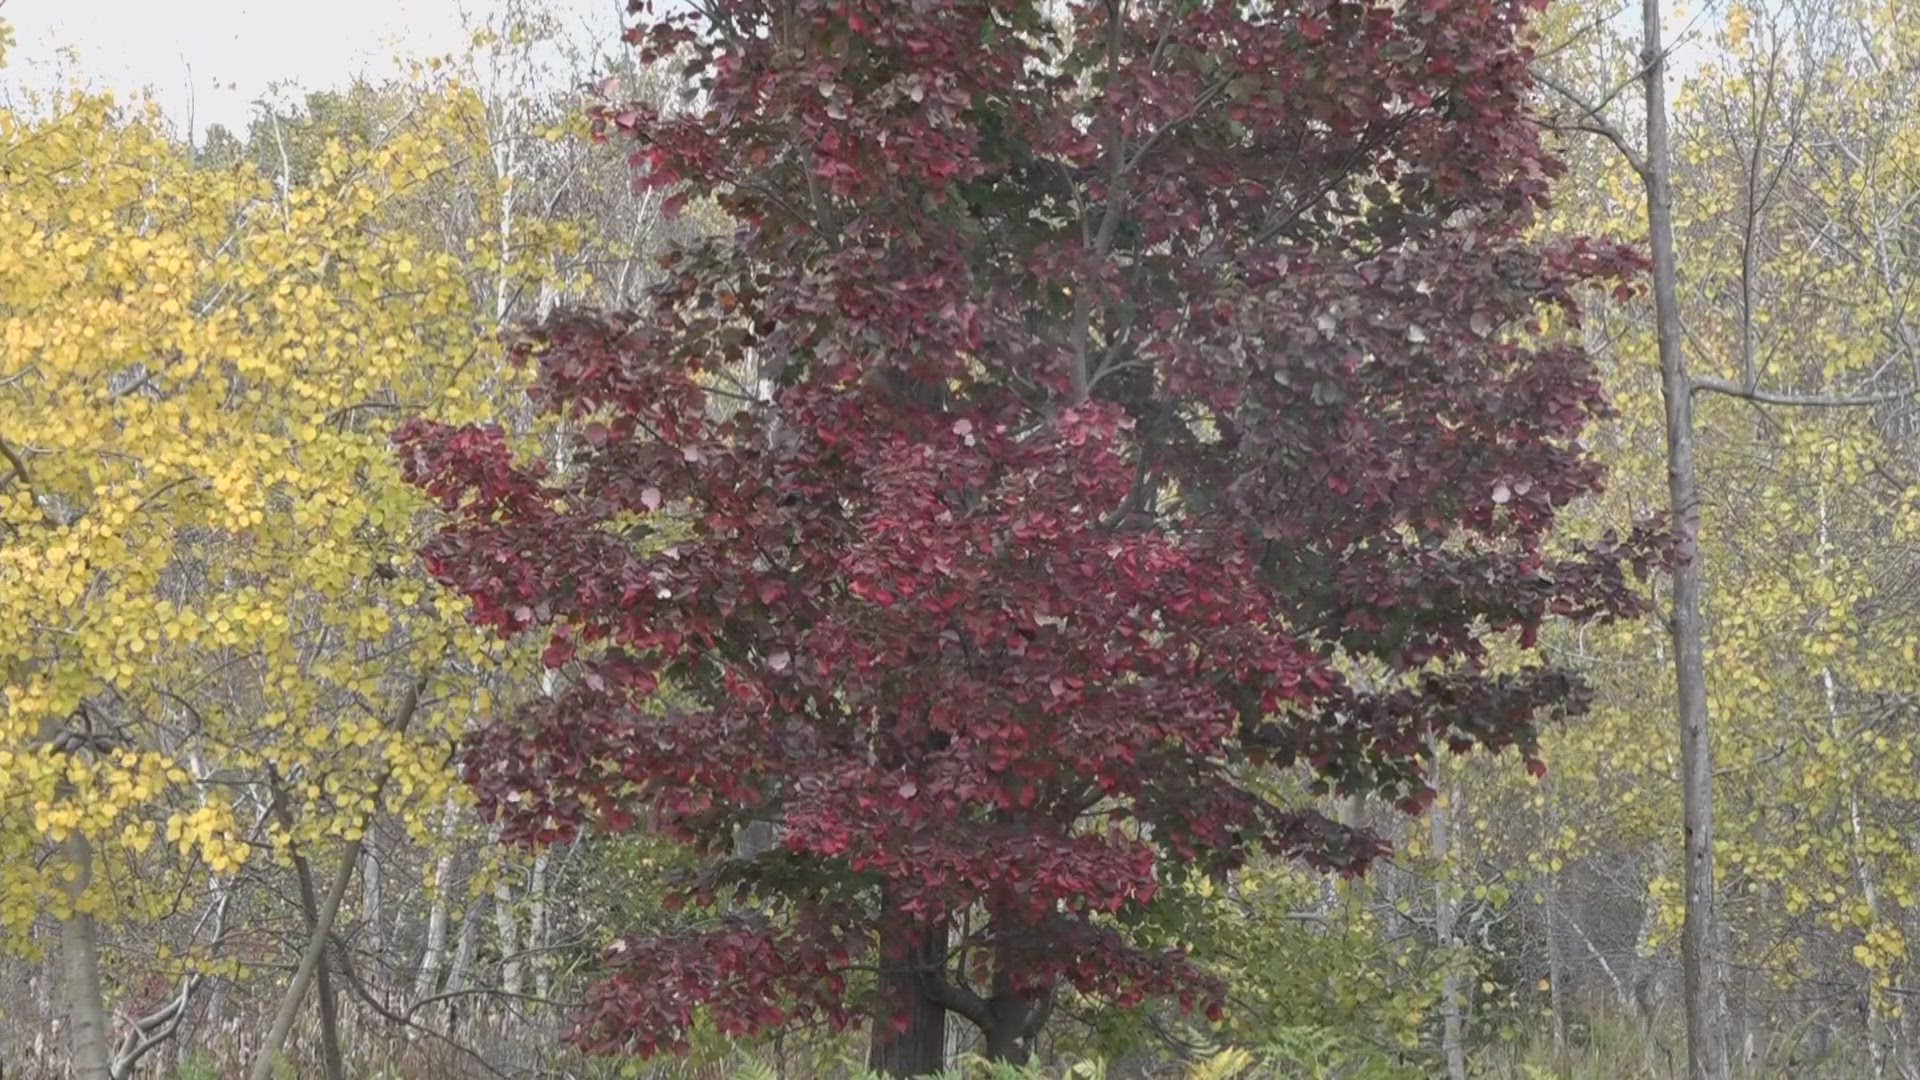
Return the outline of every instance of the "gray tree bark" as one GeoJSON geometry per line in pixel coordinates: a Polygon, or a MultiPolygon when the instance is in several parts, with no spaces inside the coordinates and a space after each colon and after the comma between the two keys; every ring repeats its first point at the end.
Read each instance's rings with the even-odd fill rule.
{"type": "Polygon", "coordinates": [[[1563,1059],[1567,1050],[1564,987],[1566,977],[1558,923],[1560,916],[1559,872],[1549,863],[1541,893],[1544,932],[1548,977],[1548,989],[1553,1048],[1556,1062],[1563,1059]]]}
{"type": "Polygon", "coordinates": [[[1697,1080],[1728,1080],[1727,1008],[1714,870],[1713,757],[1704,669],[1704,629],[1701,612],[1702,579],[1698,543],[1700,508],[1694,451],[1693,389],[1684,358],[1672,213],[1671,162],[1666,96],[1666,61],[1659,0],[1643,0],[1642,76],[1646,109],[1646,155],[1642,173],[1647,197],[1658,354],[1664,395],[1669,505],[1679,561],[1672,574],[1671,633],[1675,648],[1676,697],[1682,759],[1685,919],[1682,935],[1682,961],[1690,1075],[1697,1080]]]}
{"type": "MultiPolygon", "coordinates": [[[[326,1080],[345,1080],[344,1060],[339,1033],[338,997],[332,983],[329,965],[324,947],[320,952],[315,979],[321,1030],[322,1067],[326,1080]]],[[[317,927],[319,913],[310,862],[296,852],[294,858],[303,916],[310,936],[317,927]]]]}
{"type": "Polygon", "coordinates": [[[445,946],[448,917],[448,902],[445,892],[445,881],[450,871],[452,855],[444,854],[437,860],[434,875],[434,897],[429,913],[423,950],[413,987],[413,997],[419,999],[432,995],[437,988],[445,946]]]}
{"type": "MultiPolygon", "coordinates": [[[[468,989],[471,985],[471,971],[478,938],[478,933],[482,923],[481,908],[484,900],[475,900],[466,907],[461,919],[460,931],[452,962],[449,968],[446,986],[449,991],[468,989]]],[[[450,999],[447,1006],[449,1031],[453,1027],[457,1013],[455,1004],[459,998],[450,999]]]]}
{"type": "Polygon", "coordinates": [[[65,992],[68,1000],[69,1040],[73,1080],[114,1080],[99,962],[97,922],[93,915],[79,911],[78,904],[91,882],[92,854],[89,840],[76,829],[61,845],[68,864],[75,874],[65,887],[69,902],[76,907],[61,924],[60,935],[65,992]]]}
{"type": "Polygon", "coordinates": [[[384,983],[391,969],[388,959],[388,939],[384,902],[384,873],[380,850],[377,840],[369,846],[365,865],[362,870],[362,886],[361,907],[369,932],[369,946],[384,983]]]}
{"type": "Polygon", "coordinates": [[[503,876],[495,884],[493,893],[495,926],[502,963],[500,976],[502,990],[509,995],[517,995],[521,992],[523,966],[517,916],[514,907],[514,895],[510,882],[503,876]]]}
{"type": "MultiPolygon", "coordinates": [[[[360,857],[369,821],[364,821],[360,836],[347,843],[338,868],[320,905],[299,965],[249,1072],[249,1080],[271,1080],[273,1068],[296,1020],[307,991],[319,973],[343,898],[350,884],[360,857]]],[[[412,722],[428,679],[423,674],[411,683],[398,706],[390,726],[395,732],[404,732],[412,722]]],[[[384,788],[383,776],[376,788],[376,805],[379,788],[384,788]]]]}
{"type": "Polygon", "coordinates": [[[1440,787],[1441,795],[1429,812],[1432,850],[1435,861],[1435,934],[1438,946],[1445,955],[1446,971],[1441,988],[1442,1046],[1448,1080],[1468,1080],[1465,1040],[1465,1012],[1459,967],[1457,923],[1458,917],[1457,885],[1452,860],[1452,817],[1458,789],[1448,788],[1440,775],[1442,750],[1434,750],[1435,784],[1440,787]]]}
{"type": "MultiPolygon", "coordinates": [[[[449,910],[449,891],[454,854],[450,847],[435,860],[432,883],[433,899],[429,912],[424,945],[413,988],[413,998],[422,999],[436,992],[444,958],[449,910]]],[[[449,798],[444,813],[442,840],[450,842],[454,834],[458,804],[449,798]]]]}
{"type": "Polygon", "coordinates": [[[529,884],[530,904],[527,939],[527,947],[536,995],[544,999],[551,996],[551,966],[546,962],[545,949],[548,943],[548,874],[551,852],[551,848],[542,848],[536,855],[529,884]]]}
{"type": "Polygon", "coordinates": [[[283,998],[270,1028],[256,1056],[248,1080],[271,1080],[274,1066],[297,1018],[307,992],[315,981],[323,964],[327,942],[332,933],[341,903],[353,875],[362,844],[359,839],[349,842],[314,920],[299,966],[283,998]]]}

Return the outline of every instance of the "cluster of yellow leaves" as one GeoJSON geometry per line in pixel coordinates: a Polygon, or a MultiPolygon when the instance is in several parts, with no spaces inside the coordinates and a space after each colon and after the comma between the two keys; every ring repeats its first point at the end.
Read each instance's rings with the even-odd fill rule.
{"type": "Polygon", "coordinates": [[[222,803],[210,803],[190,812],[175,812],[168,820],[166,830],[167,841],[178,847],[183,856],[197,854],[213,873],[220,874],[236,869],[247,860],[248,848],[238,834],[238,827],[230,808],[222,803]]]}
{"type": "MultiPolygon", "coordinates": [[[[430,94],[375,146],[327,140],[303,177],[271,176],[248,164],[200,166],[151,113],[82,94],[47,102],[30,115],[0,111],[0,499],[0,860],[11,861],[78,833],[109,861],[94,890],[130,911],[170,850],[175,872],[238,872],[256,845],[312,851],[361,834],[374,810],[397,813],[422,835],[456,791],[448,750],[478,704],[477,661],[493,647],[466,629],[462,606],[428,587],[413,566],[421,501],[399,478],[388,435],[407,416],[479,421],[510,388],[495,345],[499,295],[539,286],[555,253],[581,236],[565,223],[521,229],[511,247],[452,239],[435,215],[458,193],[482,209],[500,204],[475,94],[454,85],[430,94]],[[431,675],[430,702],[403,733],[390,726],[398,685],[431,675]]],[[[37,911],[58,904],[58,860],[46,874],[0,875],[0,944],[18,945],[37,911]]]]}
{"type": "MultiPolygon", "coordinates": [[[[0,764],[23,790],[41,794],[32,801],[32,817],[36,827],[57,843],[73,832],[104,833],[115,827],[125,809],[145,803],[170,784],[186,783],[187,774],[159,753],[124,750],[102,758],[68,755],[23,754],[0,749],[0,764]],[[90,797],[78,798],[71,794],[82,792],[90,797]]],[[[143,835],[137,823],[127,825],[129,839],[143,835]]]]}

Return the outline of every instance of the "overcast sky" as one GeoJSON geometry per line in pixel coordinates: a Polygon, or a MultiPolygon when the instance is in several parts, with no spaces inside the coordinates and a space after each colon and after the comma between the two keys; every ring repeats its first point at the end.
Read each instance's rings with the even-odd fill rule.
{"type": "MultiPolygon", "coordinates": [[[[285,83],[306,91],[344,86],[357,74],[391,74],[395,57],[422,58],[455,50],[464,37],[463,26],[480,24],[512,0],[25,0],[0,0],[0,17],[13,25],[16,41],[5,68],[0,68],[0,93],[19,87],[58,87],[77,77],[91,87],[128,95],[144,89],[152,93],[183,133],[190,124],[196,139],[214,122],[242,131],[253,113],[252,104],[285,83]]],[[[615,49],[624,0],[528,0],[558,15],[576,40],[603,49],[615,49]]],[[[1682,12],[1669,31],[1680,41],[1673,67],[1683,76],[1698,64],[1699,48],[1688,31],[1698,32],[1697,16],[1682,12]]],[[[1622,29],[1631,35],[1629,5],[1622,2],[1622,29]]]]}
{"type": "MultiPolygon", "coordinates": [[[[0,0],[0,16],[13,26],[16,42],[0,75],[0,85],[49,87],[77,76],[91,86],[124,94],[149,88],[183,132],[190,118],[197,138],[212,122],[243,130],[253,103],[280,82],[314,90],[345,85],[357,73],[392,73],[394,56],[421,57],[452,51],[463,38],[463,18],[479,24],[505,0],[26,0],[0,0]]],[[[545,8],[560,14],[575,35],[612,44],[617,34],[622,0],[545,0],[545,8]]]]}

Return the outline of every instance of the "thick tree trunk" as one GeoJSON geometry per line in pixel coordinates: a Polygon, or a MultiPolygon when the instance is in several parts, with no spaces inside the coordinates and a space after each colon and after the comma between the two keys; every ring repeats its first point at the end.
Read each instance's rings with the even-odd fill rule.
{"type": "Polygon", "coordinates": [[[946,1009],[929,995],[928,974],[943,969],[946,958],[946,934],[915,926],[908,916],[890,908],[881,917],[879,995],[871,1031],[868,1069],[892,1077],[912,1077],[936,1074],[944,1068],[946,1033],[946,1009]]]}
{"type": "Polygon", "coordinates": [[[1038,1037],[1050,1015],[1053,1003],[1052,987],[1019,986],[1013,976],[1022,961],[1011,949],[996,949],[995,968],[990,997],[985,1004],[985,1015],[980,1025],[983,1037],[983,1053],[990,1060],[1017,1066],[1025,1065],[1032,1056],[1038,1037]]]}
{"type": "Polygon", "coordinates": [[[471,969],[481,922],[481,910],[485,900],[476,900],[463,911],[460,921],[460,931],[446,984],[449,990],[465,989],[471,986],[471,969]]]}
{"type": "Polygon", "coordinates": [[[1677,704],[1682,760],[1685,908],[1682,953],[1690,1074],[1696,1080],[1727,1080],[1729,1073],[1725,984],[1721,965],[1714,864],[1713,809],[1713,760],[1705,679],[1699,547],[1700,506],[1694,457],[1693,388],[1684,359],[1672,215],[1671,156],[1667,124],[1665,85],[1666,67],[1659,0],[1643,0],[1643,49],[1647,144],[1644,177],[1648,204],[1657,340],[1664,394],[1670,515],[1676,532],[1678,564],[1674,570],[1671,631],[1675,647],[1677,704]]]}
{"type": "Polygon", "coordinates": [[[415,977],[412,996],[417,1000],[434,994],[437,987],[445,950],[448,915],[447,879],[451,871],[452,855],[446,853],[437,860],[434,873],[434,897],[429,912],[421,960],[415,977]]]}
{"type": "Polygon", "coordinates": [[[1032,1055],[1037,1038],[1051,1005],[1050,997],[1036,997],[1016,991],[1003,975],[996,975],[993,996],[988,1005],[989,1022],[983,1028],[984,1055],[990,1060],[1018,1066],[1027,1064],[1032,1055]]]}
{"type": "Polygon", "coordinates": [[[93,915],[79,911],[77,906],[91,881],[92,855],[89,839],[76,830],[62,843],[64,854],[74,876],[66,885],[66,892],[73,909],[62,923],[60,933],[65,994],[67,998],[69,1030],[68,1034],[73,1080],[112,1080],[112,1063],[99,963],[97,922],[93,915]]]}
{"type": "Polygon", "coordinates": [[[331,978],[327,950],[323,947],[316,974],[315,987],[321,1031],[322,1066],[326,1080],[345,1080],[344,1059],[340,1035],[338,997],[331,978]]]}
{"type": "MultiPolygon", "coordinates": [[[[1559,1063],[1566,1054],[1566,1018],[1564,992],[1565,972],[1559,922],[1562,917],[1559,888],[1560,866],[1549,847],[1546,860],[1540,894],[1548,977],[1548,996],[1555,1062],[1559,1063]]],[[[1557,837],[1560,827],[1559,816],[1550,791],[1543,789],[1542,794],[1548,809],[1543,824],[1549,837],[1557,837]]]]}
{"type": "MultiPolygon", "coordinates": [[[[1903,1030],[1895,1018],[1889,1015],[1882,993],[1870,984],[1867,989],[1867,1038],[1870,1063],[1876,1080],[1891,1073],[1905,1077],[1915,1074],[1908,1048],[1904,1045],[1903,1030]]],[[[1875,929],[1886,925],[1886,915],[1881,902],[1856,778],[1848,768],[1840,778],[1847,788],[1849,847],[1863,901],[1875,929]]],[[[1843,745],[1845,738],[1839,682],[1831,666],[1823,666],[1821,673],[1822,694],[1827,714],[1828,737],[1837,745],[1843,745]]],[[[1829,578],[1833,545],[1828,484],[1822,478],[1818,486],[1818,523],[1817,570],[1823,578],[1829,578]]]]}
{"type": "Polygon", "coordinates": [[[1027,1064],[1032,1054],[1032,1041],[1024,1035],[1025,1023],[1016,1019],[1009,1022],[992,1024],[984,1031],[984,1056],[990,1060],[1020,1066],[1027,1064]]]}

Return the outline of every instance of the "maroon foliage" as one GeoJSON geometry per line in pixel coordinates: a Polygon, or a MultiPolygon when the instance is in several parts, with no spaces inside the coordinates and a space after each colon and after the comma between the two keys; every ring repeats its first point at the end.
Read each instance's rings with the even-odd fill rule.
{"type": "Polygon", "coordinates": [[[622,945],[578,1035],[594,1048],[680,1046],[697,1005],[731,1032],[859,1015],[844,980],[879,935],[884,1012],[917,1037],[949,1010],[982,1026],[995,1053],[1020,1057],[1062,985],[1127,1003],[1161,994],[1217,1004],[1217,987],[1181,955],[1137,949],[1127,929],[1164,882],[1271,852],[1357,873],[1382,845],[1273,794],[1273,769],[1298,768],[1322,791],[1372,793],[1419,810],[1429,742],[1534,751],[1537,723],[1580,702],[1577,682],[1549,669],[1495,677],[1482,669],[1491,635],[1531,645],[1542,622],[1636,612],[1616,545],[1548,553],[1555,516],[1601,481],[1580,435],[1607,407],[1579,341],[1531,329],[1543,309],[1577,325],[1576,289],[1635,269],[1629,253],[1593,244],[1539,248],[1522,239],[1557,169],[1528,120],[1524,1],[1384,3],[1080,2],[1049,23],[1033,1],[715,0],[632,32],[646,57],[684,62],[704,91],[701,113],[607,112],[602,129],[632,142],[639,183],[718,196],[739,228],[677,252],[641,311],[556,314],[531,337],[539,403],[578,432],[576,461],[561,477],[515,461],[499,432],[412,426],[400,439],[408,471],[451,515],[425,558],[500,634],[543,633],[568,689],[482,732],[466,758],[469,781],[511,838],[537,841],[644,824],[718,852],[750,821],[777,825],[774,850],[717,862],[703,889],[752,896],[762,916],[690,938],[622,945]]]}

